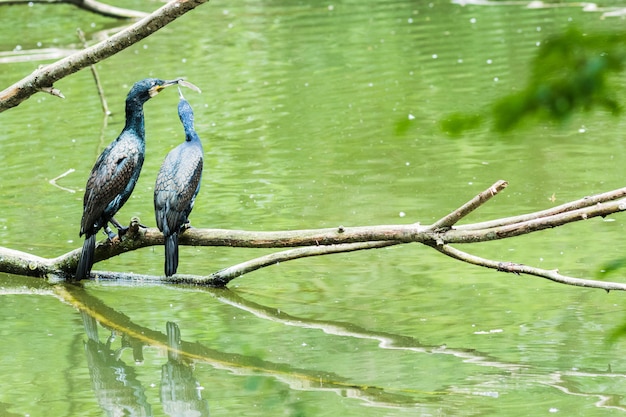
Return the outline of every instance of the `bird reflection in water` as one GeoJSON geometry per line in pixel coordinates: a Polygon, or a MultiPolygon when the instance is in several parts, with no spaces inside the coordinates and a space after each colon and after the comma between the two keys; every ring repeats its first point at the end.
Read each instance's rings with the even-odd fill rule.
{"type": "Polygon", "coordinates": [[[209,416],[209,408],[208,401],[201,398],[201,392],[202,388],[193,375],[192,370],[183,360],[181,354],[181,340],[179,327],[174,322],[167,322],[167,329],[168,351],[168,362],[162,366],[160,397],[163,410],[170,416],[183,416],[187,417],[196,416],[209,416]]]}
{"type": "MultiPolygon", "coordinates": [[[[142,351],[143,343],[123,336],[121,348],[115,350],[111,347],[115,337],[111,336],[104,342],[100,342],[98,335],[97,321],[83,310],[81,313],[87,337],[84,346],[92,384],[98,403],[108,416],[126,416],[149,417],[153,415],[151,404],[147,400],[145,388],[139,380],[133,366],[129,366],[120,358],[124,350],[132,348],[135,363],[143,360],[142,351]]],[[[183,359],[181,352],[181,337],[179,328],[175,323],[167,322],[168,362],[162,366],[160,396],[161,404],[165,414],[172,417],[209,417],[209,404],[201,395],[201,386],[194,376],[191,368],[183,359]]]]}
{"type": "Polygon", "coordinates": [[[139,380],[133,367],[126,364],[119,356],[121,352],[116,351],[111,348],[114,337],[110,337],[104,343],[99,340],[96,320],[83,311],[81,313],[85,330],[87,335],[87,340],[84,344],[93,389],[100,407],[105,411],[106,415],[111,416],[127,415],[141,417],[153,416],[151,406],[147,400],[144,388],[139,380]]]}

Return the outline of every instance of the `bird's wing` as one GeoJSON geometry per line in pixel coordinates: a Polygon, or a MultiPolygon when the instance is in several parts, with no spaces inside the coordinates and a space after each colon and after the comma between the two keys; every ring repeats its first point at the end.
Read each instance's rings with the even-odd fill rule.
{"type": "Polygon", "coordinates": [[[87,232],[94,227],[98,228],[105,225],[101,224],[94,226],[103,216],[112,217],[123,202],[125,192],[128,188],[136,168],[140,163],[140,156],[136,149],[121,142],[113,142],[102,154],[97,161],[88,179],[84,199],[84,207],[83,218],[81,222],[81,233],[87,232]]]}
{"type": "Polygon", "coordinates": [[[176,232],[186,221],[192,209],[199,188],[203,165],[202,153],[194,150],[177,147],[169,153],[160,170],[155,187],[155,209],[157,225],[161,231],[166,235],[176,232]]]}
{"type": "Polygon", "coordinates": [[[177,191],[178,191],[177,200],[179,203],[174,207],[179,211],[187,211],[187,215],[190,212],[199,189],[202,173],[203,165],[203,161],[201,157],[187,163],[177,176],[176,180],[178,183],[177,191]]]}

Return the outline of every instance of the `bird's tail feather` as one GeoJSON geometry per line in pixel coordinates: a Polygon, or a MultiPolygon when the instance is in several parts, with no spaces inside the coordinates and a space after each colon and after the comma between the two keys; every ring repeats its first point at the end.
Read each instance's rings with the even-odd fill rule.
{"type": "Polygon", "coordinates": [[[84,242],[79,262],[77,267],[75,279],[77,281],[89,278],[89,275],[94,262],[94,257],[96,240],[96,236],[94,233],[93,235],[87,236],[84,242]]]}
{"type": "Polygon", "coordinates": [[[177,232],[165,238],[165,276],[169,277],[175,274],[178,266],[178,237],[177,232]]]}

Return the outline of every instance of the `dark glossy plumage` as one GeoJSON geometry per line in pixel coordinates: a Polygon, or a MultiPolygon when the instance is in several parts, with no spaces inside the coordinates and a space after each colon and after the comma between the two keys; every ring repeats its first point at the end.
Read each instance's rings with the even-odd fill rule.
{"type": "Polygon", "coordinates": [[[193,111],[190,105],[181,94],[181,99],[178,106],[178,112],[185,131],[186,140],[168,153],[162,165],[156,180],[154,195],[155,216],[158,228],[163,232],[165,240],[165,276],[171,276],[176,273],[178,265],[178,234],[187,222],[189,215],[193,208],[194,202],[200,188],[203,164],[203,148],[200,140],[194,129],[194,118],[193,111]]]}
{"type": "Polygon", "coordinates": [[[86,235],[76,273],[75,280],[88,278],[94,262],[95,242],[95,235],[101,228],[105,228],[111,239],[114,235],[107,226],[110,221],[120,230],[120,226],[113,217],[131,195],[142,168],[145,152],[145,135],[143,105],[165,87],[176,84],[179,80],[166,81],[158,79],[145,79],[134,84],[126,98],[126,124],[120,135],[101,154],[98,158],[87,181],[83,205],[83,214],[81,222],[80,236],[86,235]]]}

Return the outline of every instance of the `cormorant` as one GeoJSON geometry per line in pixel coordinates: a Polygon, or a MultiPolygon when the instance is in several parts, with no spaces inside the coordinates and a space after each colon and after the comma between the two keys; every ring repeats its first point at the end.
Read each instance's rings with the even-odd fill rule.
{"type": "Polygon", "coordinates": [[[189,222],[188,217],[193,208],[194,202],[200,188],[203,165],[203,148],[200,140],[194,129],[194,115],[191,106],[185,99],[179,89],[180,97],[178,108],[179,117],[184,128],[185,134],[185,141],[168,153],[161,167],[157,177],[154,192],[154,203],[157,226],[163,233],[165,241],[165,275],[169,277],[176,273],[178,265],[178,234],[189,222]]]}
{"type": "Polygon", "coordinates": [[[126,121],[125,126],[118,137],[104,150],[98,158],[87,181],[84,197],[84,205],[81,223],[80,236],[85,235],[81,256],[77,267],[75,280],[88,279],[94,260],[96,233],[103,227],[111,240],[115,235],[108,226],[109,221],[115,226],[120,234],[126,230],[113,217],[128,199],[133,190],[140,173],[144,159],[145,151],[145,135],[143,105],[151,98],[158,94],[163,88],[180,83],[181,79],[165,81],[160,79],[149,78],[136,82],[128,93],[126,100],[126,121]]]}

